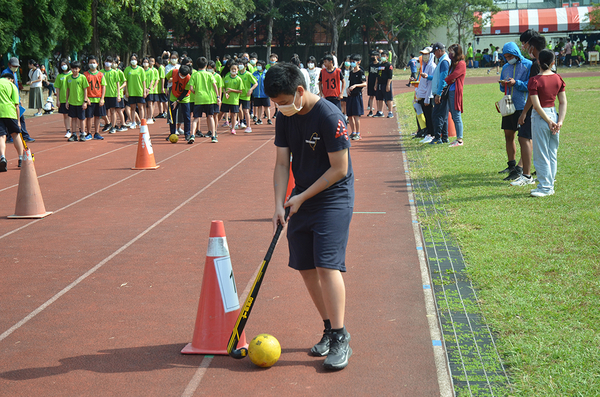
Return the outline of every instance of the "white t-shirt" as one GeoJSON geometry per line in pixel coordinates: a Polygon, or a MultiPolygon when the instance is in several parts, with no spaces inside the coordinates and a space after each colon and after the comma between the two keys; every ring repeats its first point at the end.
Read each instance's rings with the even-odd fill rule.
{"type": "Polygon", "coordinates": [[[309,87],[309,91],[310,91],[310,87],[311,79],[309,73],[307,69],[301,68],[300,70],[303,75],[304,76],[307,87],[309,87]]]}
{"type": "Polygon", "coordinates": [[[344,98],[349,96],[348,95],[349,81],[350,69],[344,69],[346,68],[342,69],[342,72],[344,84],[344,89],[343,94],[342,92],[344,98]]]}
{"type": "Polygon", "coordinates": [[[309,78],[309,82],[308,86],[309,88],[309,92],[310,92],[316,95],[319,95],[319,90],[318,81],[320,74],[320,70],[315,67],[316,68],[310,69],[307,70],[307,71],[309,78]]]}
{"type": "MultiPolygon", "coordinates": [[[[40,79],[41,79],[42,72],[41,71],[39,68],[34,69],[36,70],[31,70],[30,77],[30,81],[34,81],[40,79]]],[[[42,82],[41,80],[39,81],[31,84],[31,88],[43,87],[42,86],[42,82]]]]}

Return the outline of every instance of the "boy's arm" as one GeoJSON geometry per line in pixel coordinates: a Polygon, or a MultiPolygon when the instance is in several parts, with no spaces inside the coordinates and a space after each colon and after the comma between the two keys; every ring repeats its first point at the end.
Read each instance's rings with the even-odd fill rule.
{"type": "Polygon", "coordinates": [[[519,118],[518,123],[519,125],[523,125],[524,124],[527,113],[532,106],[531,98],[532,97],[528,95],[528,97],[523,110],[520,117],[519,118]]]}
{"type": "Polygon", "coordinates": [[[219,89],[216,83],[214,82],[213,81],[213,85],[216,95],[218,104],[219,102],[220,104],[221,100],[219,89]]]}
{"type": "Polygon", "coordinates": [[[278,223],[285,224],[288,219],[284,219],[285,210],[284,207],[290,170],[290,149],[287,147],[276,147],[276,162],[275,166],[273,179],[274,185],[275,209],[275,213],[273,217],[273,225],[275,231],[278,223]]]}
{"type": "Polygon", "coordinates": [[[248,92],[248,96],[252,96],[251,95],[258,85],[258,83],[254,83],[248,92]]]}
{"type": "Polygon", "coordinates": [[[66,94],[65,106],[68,110],[69,106],[69,103],[70,89],[71,88],[67,87],[66,94]]]}
{"type": "Polygon", "coordinates": [[[105,96],[106,86],[101,86],[101,96],[99,106],[103,106],[105,102],[105,96]]]}

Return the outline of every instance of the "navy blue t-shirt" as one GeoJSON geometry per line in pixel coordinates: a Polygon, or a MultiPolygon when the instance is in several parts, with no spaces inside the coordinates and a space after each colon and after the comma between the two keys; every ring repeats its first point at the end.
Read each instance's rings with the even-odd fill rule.
{"type": "MultiPolygon", "coordinates": [[[[306,115],[295,114],[289,118],[278,112],[276,123],[275,145],[279,147],[288,147],[292,154],[292,170],[295,180],[297,193],[301,193],[307,189],[323,175],[331,166],[328,155],[330,153],[350,148],[350,143],[344,118],[340,110],[330,102],[322,97],[306,115]]],[[[324,207],[333,208],[348,208],[354,206],[354,179],[350,153],[348,153],[348,170],[346,176],[328,188],[304,202],[301,208],[316,209],[324,207]]]]}

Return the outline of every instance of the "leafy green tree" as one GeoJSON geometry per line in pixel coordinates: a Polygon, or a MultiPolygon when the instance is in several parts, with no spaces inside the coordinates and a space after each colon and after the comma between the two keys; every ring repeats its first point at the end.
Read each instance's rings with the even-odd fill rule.
{"type": "Polygon", "coordinates": [[[463,47],[465,43],[473,34],[472,30],[475,23],[482,25],[489,21],[494,14],[501,10],[495,5],[494,0],[447,0],[444,7],[449,12],[450,18],[448,29],[448,38],[456,38],[456,42],[463,47]],[[481,18],[484,13],[489,13],[486,19],[481,18]]]}
{"type": "Polygon", "coordinates": [[[57,44],[63,26],[62,19],[67,4],[65,0],[22,0],[16,3],[21,5],[23,18],[21,26],[17,29],[15,34],[20,40],[18,47],[18,52],[23,56],[32,57],[38,59],[48,58],[57,44]]]}
{"type": "Polygon", "coordinates": [[[79,51],[85,47],[90,41],[92,35],[91,16],[92,18],[91,0],[65,0],[66,6],[62,19],[60,34],[59,33],[61,53],[65,56],[74,51],[79,51]]]}
{"type": "Polygon", "coordinates": [[[587,16],[589,20],[589,25],[587,29],[588,30],[600,30],[600,5],[598,4],[597,4],[593,6],[591,11],[587,14],[587,16]]]}
{"type": "Polygon", "coordinates": [[[5,53],[11,50],[14,42],[14,32],[16,32],[21,25],[23,16],[20,5],[19,3],[13,0],[0,0],[0,53],[5,53]]]}

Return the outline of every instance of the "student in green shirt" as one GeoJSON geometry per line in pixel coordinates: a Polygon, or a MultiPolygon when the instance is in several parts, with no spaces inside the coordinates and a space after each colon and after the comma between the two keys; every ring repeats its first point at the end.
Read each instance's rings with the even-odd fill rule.
{"type": "Polygon", "coordinates": [[[239,112],[239,98],[243,88],[243,81],[238,75],[238,65],[234,63],[230,67],[230,71],[223,79],[224,99],[223,97],[220,112],[220,118],[228,112],[230,119],[230,131],[234,136],[236,133],[235,127],[237,123],[237,115],[239,112]]]}
{"type": "Polygon", "coordinates": [[[219,90],[214,75],[206,70],[208,62],[204,56],[197,59],[198,71],[192,75],[190,83],[192,94],[192,100],[195,104],[193,112],[194,118],[191,129],[193,138],[202,114],[206,114],[208,132],[207,136],[216,139],[217,135],[215,126],[214,113],[214,105],[220,103],[219,90]]]}
{"type": "Polygon", "coordinates": [[[153,116],[154,112],[154,105],[155,99],[154,92],[155,86],[158,80],[155,76],[155,69],[152,65],[149,57],[144,57],[142,61],[142,66],[145,72],[145,78],[147,87],[145,100],[146,104],[147,124],[153,124],[154,122],[153,116]]]}
{"type": "MultiPolygon", "coordinates": [[[[66,106],[69,112],[69,116],[71,119],[71,126],[74,131],[79,130],[79,139],[83,142],[92,138],[87,139],[87,138],[83,131],[83,122],[85,119],[85,111],[89,101],[87,93],[87,88],[89,84],[86,78],[83,74],[80,74],[81,63],[78,61],[73,61],[71,64],[72,75],[67,78],[67,87],[66,106]]],[[[77,141],[77,133],[72,131],[72,135],[67,139],[70,141],[77,141]]]]}
{"type": "Polygon", "coordinates": [[[104,131],[108,130],[111,135],[118,131],[122,132],[128,130],[123,125],[117,126],[117,116],[119,107],[122,113],[123,106],[121,94],[121,87],[124,83],[125,80],[123,75],[120,70],[113,68],[113,64],[117,65],[112,56],[106,56],[104,64],[105,68],[100,71],[104,74],[104,77],[106,82],[105,93],[105,104],[108,115],[108,122],[103,130],[104,131]]]}
{"type": "MultiPolygon", "coordinates": [[[[116,129],[119,132],[123,132],[128,130],[128,126],[125,121],[125,110],[124,89],[126,86],[125,76],[123,72],[119,67],[120,63],[120,58],[117,54],[114,59],[112,66],[113,71],[118,75],[117,82],[118,80],[118,88],[115,108],[119,118],[121,127],[116,129]]],[[[128,112],[130,107],[127,107],[128,112]]]]}
{"type": "Polygon", "coordinates": [[[207,72],[212,75],[215,81],[217,88],[217,99],[218,103],[213,104],[213,111],[214,129],[215,127],[214,134],[212,138],[212,142],[214,143],[218,142],[216,137],[218,126],[220,105],[222,98],[223,80],[221,76],[216,70],[216,64],[213,60],[209,60],[207,66],[207,72]]]}
{"type": "Polygon", "coordinates": [[[126,95],[128,98],[131,114],[131,123],[130,128],[136,128],[135,114],[136,108],[138,112],[140,119],[145,119],[145,98],[147,94],[147,86],[144,69],[140,66],[138,66],[138,58],[137,54],[132,54],[130,58],[130,65],[124,71],[126,83],[126,95]]]}
{"type": "Polygon", "coordinates": [[[23,145],[21,140],[17,136],[21,131],[19,121],[20,114],[19,109],[19,95],[18,90],[14,82],[14,75],[11,73],[3,73],[0,79],[0,172],[7,172],[7,161],[5,157],[6,151],[6,139],[9,134],[12,138],[13,142],[19,156],[19,167],[23,157],[23,145]]]}
{"type": "Polygon", "coordinates": [[[58,112],[63,115],[63,119],[66,132],[65,138],[69,138],[71,135],[71,121],[68,115],[68,110],[66,106],[66,95],[67,91],[66,82],[67,77],[71,75],[70,67],[66,58],[62,58],[59,65],[60,71],[59,75],[57,76],[54,84],[57,91],[56,95],[58,99],[58,112]]]}
{"type": "Polygon", "coordinates": [[[165,89],[165,62],[168,62],[168,57],[166,58],[159,58],[156,60],[157,64],[158,76],[159,81],[157,85],[158,97],[157,95],[158,109],[159,113],[155,118],[166,118],[166,114],[168,99],[165,89]]]}
{"type": "Polygon", "coordinates": [[[242,60],[239,64],[239,72],[238,76],[243,80],[243,90],[240,96],[241,111],[244,113],[239,115],[243,118],[240,123],[240,128],[245,128],[244,132],[248,133],[252,132],[250,125],[250,112],[251,96],[253,91],[257,86],[257,81],[253,74],[247,70],[248,61],[242,60]]]}

